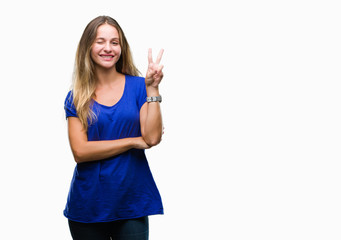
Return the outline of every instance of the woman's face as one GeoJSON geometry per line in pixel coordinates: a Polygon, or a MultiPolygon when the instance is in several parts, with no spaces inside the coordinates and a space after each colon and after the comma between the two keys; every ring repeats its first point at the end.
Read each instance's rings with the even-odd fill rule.
{"type": "Polygon", "coordinates": [[[98,27],[97,32],[96,39],[92,45],[91,52],[91,57],[97,67],[101,67],[107,69],[114,68],[121,55],[121,50],[120,43],[119,34],[116,28],[108,24],[104,24],[98,27]]]}

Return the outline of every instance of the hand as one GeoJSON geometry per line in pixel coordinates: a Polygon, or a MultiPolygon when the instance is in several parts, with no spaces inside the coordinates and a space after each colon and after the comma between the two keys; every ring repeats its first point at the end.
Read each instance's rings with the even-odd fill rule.
{"type": "Polygon", "coordinates": [[[146,86],[146,87],[150,87],[158,88],[158,86],[160,83],[163,77],[163,75],[162,68],[163,70],[163,65],[160,65],[160,62],[164,51],[162,48],[160,51],[157,58],[155,63],[153,62],[152,55],[152,49],[149,49],[148,54],[148,68],[145,80],[146,86]]]}
{"type": "Polygon", "coordinates": [[[150,147],[144,140],[142,137],[138,137],[134,138],[134,143],[135,147],[133,148],[140,149],[149,149],[150,147]]]}

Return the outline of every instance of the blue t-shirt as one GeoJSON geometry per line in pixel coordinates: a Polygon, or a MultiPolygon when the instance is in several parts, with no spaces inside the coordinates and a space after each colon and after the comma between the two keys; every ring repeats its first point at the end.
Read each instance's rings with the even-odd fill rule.
{"type": "MultiPolygon", "coordinates": [[[[99,222],[107,222],[122,219],[128,219],[157,214],[163,214],[163,208],[160,195],[150,170],[145,154],[144,150],[136,149],[131,149],[123,153],[106,159],[98,161],[80,163],[76,165],[71,183],[70,189],[64,214],[69,219],[75,221],[88,223],[99,222]]],[[[124,92],[120,100],[114,106],[106,106],[93,101],[92,109],[98,118],[88,127],[88,141],[113,140],[131,137],[137,137],[141,136],[140,122],[140,109],[146,100],[146,90],[144,78],[126,75],[124,92]]],[[[73,103],[72,92],[70,91],[66,98],[64,107],[66,112],[66,117],[78,117],[73,103]]]]}

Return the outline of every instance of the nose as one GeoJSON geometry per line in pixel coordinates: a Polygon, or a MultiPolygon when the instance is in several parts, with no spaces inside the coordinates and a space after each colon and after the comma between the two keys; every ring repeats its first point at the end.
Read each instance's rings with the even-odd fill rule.
{"type": "Polygon", "coordinates": [[[106,42],[104,47],[104,51],[107,52],[111,52],[112,50],[110,42],[106,42]]]}

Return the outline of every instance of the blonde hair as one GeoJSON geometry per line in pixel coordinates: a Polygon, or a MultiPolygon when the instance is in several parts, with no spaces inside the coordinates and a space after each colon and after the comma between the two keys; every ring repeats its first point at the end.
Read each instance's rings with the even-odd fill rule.
{"type": "Polygon", "coordinates": [[[135,76],[140,76],[141,74],[135,66],[133,62],[132,56],[129,45],[123,31],[116,20],[108,16],[99,16],[91,21],[86,27],[83,33],[77,48],[73,77],[72,91],[73,95],[73,101],[79,118],[85,131],[88,129],[88,119],[90,124],[96,119],[96,114],[92,111],[91,106],[92,105],[96,87],[95,64],[91,57],[91,49],[96,37],[98,27],[104,24],[108,24],[116,28],[119,34],[121,51],[121,55],[120,58],[116,64],[116,70],[120,73],[135,76]]]}

